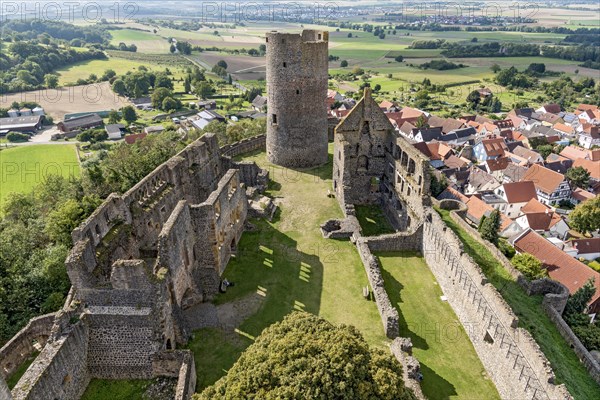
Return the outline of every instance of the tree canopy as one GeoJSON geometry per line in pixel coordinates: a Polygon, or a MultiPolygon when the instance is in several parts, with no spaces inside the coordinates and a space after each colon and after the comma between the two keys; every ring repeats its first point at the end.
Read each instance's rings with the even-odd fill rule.
{"type": "Polygon", "coordinates": [[[252,345],[247,349],[224,377],[195,397],[198,400],[221,398],[228,399],[254,398],[261,399],[303,398],[308,399],[387,399],[406,400],[415,398],[413,393],[403,385],[401,366],[390,353],[370,349],[361,334],[352,326],[336,326],[319,317],[304,312],[293,312],[277,323],[264,330],[252,345]]]}
{"type": "Polygon", "coordinates": [[[569,223],[574,229],[581,233],[585,233],[594,231],[600,229],[600,196],[597,196],[592,199],[586,201],[576,206],[574,210],[569,215],[569,223]]]}

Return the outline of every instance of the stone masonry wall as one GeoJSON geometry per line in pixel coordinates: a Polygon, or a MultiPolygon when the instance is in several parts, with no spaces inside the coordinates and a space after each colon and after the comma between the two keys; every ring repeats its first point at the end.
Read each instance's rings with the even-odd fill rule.
{"type": "Polygon", "coordinates": [[[266,135],[264,134],[240,140],[237,142],[223,146],[220,149],[222,156],[230,157],[232,158],[239,155],[258,150],[264,150],[266,145],[266,135]]]}
{"type": "Polygon", "coordinates": [[[327,113],[326,103],[328,72],[328,31],[305,30],[300,34],[274,32],[266,32],[266,58],[268,107],[266,147],[268,160],[275,164],[291,168],[301,168],[317,166],[326,163],[328,158],[327,113]]]}
{"type": "Polygon", "coordinates": [[[381,316],[386,336],[393,339],[399,335],[399,315],[397,309],[393,306],[385,289],[380,266],[376,258],[371,252],[367,240],[363,238],[358,238],[356,245],[357,249],[364,266],[378,310],[381,316]]]}
{"type": "Polygon", "coordinates": [[[40,354],[28,369],[12,392],[14,400],[34,400],[45,399],[78,400],[86,389],[90,379],[86,363],[87,358],[88,338],[87,326],[83,322],[79,321],[74,323],[55,340],[49,341],[40,354]]]}
{"type": "Polygon", "coordinates": [[[20,366],[23,361],[36,350],[33,345],[35,340],[40,346],[44,346],[49,335],[53,324],[56,313],[51,313],[36,317],[31,319],[25,327],[20,330],[17,334],[0,349],[0,376],[6,379],[20,366]]]}
{"type": "Polygon", "coordinates": [[[7,384],[2,376],[0,376],[0,400],[12,400],[13,398],[10,390],[9,389],[7,384]]]}
{"type": "Polygon", "coordinates": [[[425,221],[423,239],[423,255],[453,309],[464,327],[482,362],[503,399],[564,399],[570,397],[564,385],[554,386],[554,377],[549,363],[533,339],[526,330],[517,327],[518,319],[493,286],[489,284],[478,266],[463,250],[460,240],[445,224],[437,213],[430,209],[425,221]]]}

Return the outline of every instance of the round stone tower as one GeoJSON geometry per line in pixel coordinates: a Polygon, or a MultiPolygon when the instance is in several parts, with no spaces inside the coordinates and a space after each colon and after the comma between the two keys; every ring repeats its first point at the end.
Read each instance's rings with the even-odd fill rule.
{"type": "Polygon", "coordinates": [[[326,163],[328,159],[327,110],[326,102],[328,83],[328,31],[305,30],[300,34],[282,33],[274,31],[266,34],[266,69],[268,108],[266,147],[269,161],[275,164],[292,168],[306,168],[326,163]]]}

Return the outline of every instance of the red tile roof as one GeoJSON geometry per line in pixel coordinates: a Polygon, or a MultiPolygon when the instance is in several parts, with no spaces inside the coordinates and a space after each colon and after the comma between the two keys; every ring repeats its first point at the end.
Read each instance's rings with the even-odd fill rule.
{"type": "Polygon", "coordinates": [[[538,199],[532,199],[524,205],[521,209],[521,212],[526,214],[529,213],[543,213],[547,211],[545,210],[550,210],[550,208],[537,200],[538,199]]]}
{"type": "Polygon", "coordinates": [[[140,140],[146,137],[148,135],[145,133],[140,133],[138,134],[134,134],[126,135],[124,139],[127,144],[132,144],[139,140],[140,140]]]}
{"type": "MultiPolygon", "coordinates": [[[[475,196],[470,196],[466,203],[468,208],[466,213],[471,216],[474,221],[480,221],[483,216],[488,216],[494,209],[494,208],[475,196]]],[[[501,231],[507,228],[513,221],[504,214],[500,213],[501,222],[500,229],[501,231]]]]}
{"type": "Polygon", "coordinates": [[[494,139],[485,139],[481,141],[481,142],[484,147],[486,153],[488,157],[497,156],[503,156],[505,151],[508,149],[503,138],[496,138],[494,139]]]}
{"type": "Polygon", "coordinates": [[[560,155],[569,159],[574,160],[581,158],[585,158],[588,157],[588,151],[582,148],[570,145],[571,146],[566,146],[560,153],[560,155]]]}
{"type": "Polygon", "coordinates": [[[569,243],[578,250],[578,254],[600,253],[600,238],[586,238],[573,240],[569,243]]]}
{"type": "Polygon", "coordinates": [[[594,277],[595,283],[596,291],[589,303],[594,311],[600,308],[600,274],[589,267],[570,256],[537,233],[532,230],[528,230],[514,241],[514,247],[521,253],[525,252],[534,256],[541,261],[543,265],[547,270],[550,278],[559,282],[566,286],[572,295],[590,279],[594,277]]]}
{"type": "Polygon", "coordinates": [[[579,158],[574,161],[572,167],[582,167],[590,173],[590,177],[596,180],[600,180],[600,161],[593,161],[586,159],[579,158]]]}
{"type": "Polygon", "coordinates": [[[537,188],[548,194],[553,193],[566,178],[561,174],[544,167],[538,164],[534,164],[525,173],[520,181],[532,181],[537,188]]]}
{"type": "Polygon", "coordinates": [[[592,199],[596,196],[594,194],[580,188],[577,188],[572,192],[571,197],[581,202],[592,199]]]}
{"type": "Polygon", "coordinates": [[[503,189],[506,195],[508,203],[520,203],[527,202],[533,199],[537,199],[536,189],[534,183],[530,181],[522,181],[520,182],[505,183],[503,186],[503,189]]]}

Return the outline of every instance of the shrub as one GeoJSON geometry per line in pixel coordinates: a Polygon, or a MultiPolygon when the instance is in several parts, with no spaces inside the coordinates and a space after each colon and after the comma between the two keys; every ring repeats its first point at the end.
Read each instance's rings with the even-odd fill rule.
{"type": "Polygon", "coordinates": [[[6,136],[6,138],[9,142],[14,143],[23,142],[27,142],[29,139],[29,135],[18,132],[9,132],[6,136]]]}
{"type": "Polygon", "coordinates": [[[512,263],[527,279],[532,280],[543,278],[547,276],[547,271],[543,269],[540,261],[532,255],[527,253],[522,253],[514,256],[511,261],[512,263]]]}

